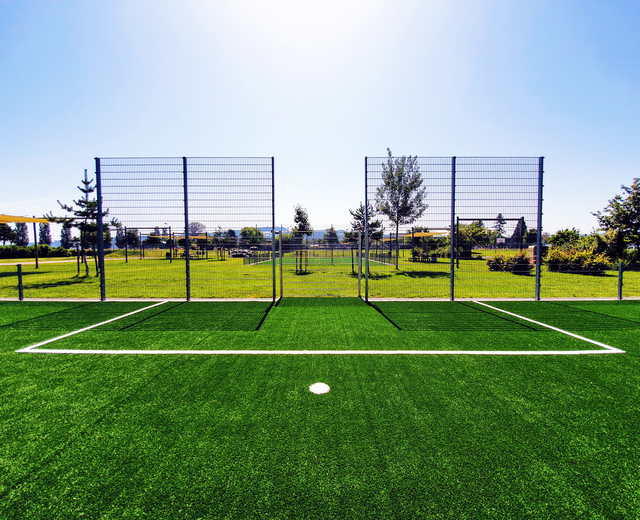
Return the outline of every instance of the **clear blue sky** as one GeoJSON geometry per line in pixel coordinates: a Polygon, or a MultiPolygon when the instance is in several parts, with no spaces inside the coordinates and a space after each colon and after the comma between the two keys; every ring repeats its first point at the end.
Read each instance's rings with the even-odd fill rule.
{"type": "Polygon", "coordinates": [[[69,203],[80,195],[76,188],[86,167],[92,173],[94,156],[276,156],[277,224],[291,225],[295,203],[307,207],[313,227],[349,228],[350,213],[363,199],[363,156],[385,156],[387,146],[397,155],[446,156],[545,156],[544,231],[574,226],[587,233],[598,224],[590,213],[604,208],[608,200],[640,174],[640,1],[467,1],[231,0],[201,1],[129,0],[0,0],[0,213],[35,215],[59,211],[56,199],[69,203]]]}

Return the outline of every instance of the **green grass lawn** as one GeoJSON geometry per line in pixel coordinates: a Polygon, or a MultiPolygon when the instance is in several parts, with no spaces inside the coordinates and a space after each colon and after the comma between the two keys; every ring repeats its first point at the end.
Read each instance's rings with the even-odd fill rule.
{"type": "MultiPolygon", "coordinates": [[[[636,518],[640,511],[640,429],[640,305],[636,302],[499,302],[492,305],[582,334],[625,350],[626,354],[566,356],[501,356],[441,355],[172,356],[15,354],[17,348],[149,305],[145,303],[0,302],[0,518],[430,518],[480,519],[485,518],[636,518]],[[330,394],[315,396],[307,388],[318,380],[331,386],[330,394]]],[[[67,345],[91,344],[96,348],[134,343],[172,348],[232,344],[250,349],[398,348],[430,348],[423,338],[460,348],[467,343],[506,349],[539,336],[540,342],[561,341],[556,333],[526,328],[524,321],[485,313],[471,303],[382,302],[370,307],[356,299],[293,299],[270,309],[261,302],[213,304],[172,302],[62,341],[67,345]]]]}
{"type": "MultiPolygon", "coordinates": [[[[126,262],[122,259],[110,259],[105,262],[107,298],[186,298],[186,280],[184,260],[169,261],[155,258],[140,259],[135,257],[126,262]]],[[[247,266],[240,258],[191,260],[191,298],[271,298],[273,290],[273,277],[271,261],[247,266]]],[[[411,262],[408,258],[401,258],[398,271],[394,266],[374,261],[370,261],[369,296],[373,298],[450,298],[450,261],[441,259],[436,263],[411,262]]],[[[295,258],[287,257],[283,266],[283,295],[288,296],[358,296],[357,266],[352,271],[351,258],[336,255],[334,259],[309,256],[305,269],[296,271],[295,258]]],[[[99,279],[95,277],[95,266],[90,262],[90,276],[85,278],[83,265],[78,277],[76,262],[44,263],[37,270],[33,264],[23,265],[24,297],[29,298],[100,298],[99,279]]],[[[520,275],[489,271],[483,260],[461,260],[455,270],[454,291],[455,298],[533,298],[535,294],[535,275],[520,275]]],[[[616,297],[618,293],[617,271],[607,271],[600,276],[550,272],[543,266],[541,281],[541,298],[574,297],[616,297]]],[[[0,297],[18,297],[17,267],[3,264],[0,268],[0,297]]],[[[623,297],[640,296],[640,272],[624,272],[623,297]]],[[[280,296],[280,265],[276,268],[276,293],[280,296]]],[[[364,295],[364,278],[360,288],[364,295]]]]}

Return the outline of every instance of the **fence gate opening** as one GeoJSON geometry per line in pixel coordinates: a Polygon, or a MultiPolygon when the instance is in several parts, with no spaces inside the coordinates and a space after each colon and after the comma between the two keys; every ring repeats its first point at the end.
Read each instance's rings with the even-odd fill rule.
{"type": "Polygon", "coordinates": [[[298,232],[293,232],[281,238],[281,246],[279,252],[280,295],[287,297],[316,296],[323,297],[340,296],[355,297],[361,295],[362,265],[362,252],[360,236],[351,243],[340,243],[337,238],[328,240],[324,243],[310,243],[308,235],[298,232]]]}

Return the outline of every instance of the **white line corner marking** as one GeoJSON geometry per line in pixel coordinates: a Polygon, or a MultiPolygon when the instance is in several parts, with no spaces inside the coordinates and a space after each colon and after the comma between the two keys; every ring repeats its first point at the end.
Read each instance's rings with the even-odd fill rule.
{"type": "Polygon", "coordinates": [[[542,323],[498,308],[479,301],[472,302],[492,309],[531,323],[548,328],[555,331],[575,338],[601,347],[613,353],[625,353],[625,351],[585,337],[542,323]]]}
{"type": "Polygon", "coordinates": [[[167,301],[163,301],[147,307],[107,320],[103,322],[86,327],[60,336],[35,344],[16,351],[17,353],[30,352],[37,348],[56,341],[78,334],[103,325],[116,321],[163,304],[167,303],[167,301]]]}

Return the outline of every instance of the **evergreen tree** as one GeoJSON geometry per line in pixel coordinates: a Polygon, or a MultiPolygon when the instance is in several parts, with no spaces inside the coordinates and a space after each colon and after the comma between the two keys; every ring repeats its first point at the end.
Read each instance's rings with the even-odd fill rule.
{"type": "Polygon", "coordinates": [[[40,223],[39,226],[38,243],[44,245],[51,245],[52,241],[50,230],[50,223],[40,223]]]}
{"type": "Polygon", "coordinates": [[[328,244],[334,244],[334,245],[339,243],[339,239],[336,231],[333,225],[330,225],[332,226],[328,229],[327,229],[323,236],[323,241],[328,244]]]}
{"type": "Polygon", "coordinates": [[[379,240],[383,238],[384,228],[380,220],[371,221],[375,214],[374,208],[369,201],[366,216],[365,211],[364,204],[360,202],[360,206],[355,210],[348,210],[354,219],[351,223],[352,231],[345,233],[345,238],[351,241],[357,241],[357,233],[359,230],[364,238],[365,231],[365,220],[368,215],[369,223],[368,221],[369,239],[372,240],[379,240]]]}
{"type": "Polygon", "coordinates": [[[61,247],[68,249],[72,247],[72,241],[71,228],[69,225],[63,224],[61,232],[60,239],[61,247]]]}
{"type": "Polygon", "coordinates": [[[18,246],[28,246],[29,242],[28,227],[26,223],[16,223],[16,231],[15,229],[16,237],[15,244],[18,246]]]}
{"type": "MultiPolygon", "coordinates": [[[[85,265],[85,270],[86,276],[89,276],[89,270],[86,252],[88,248],[92,249],[95,261],[96,276],[99,276],[99,268],[96,250],[97,240],[98,218],[103,218],[109,214],[108,209],[103,211],[101,215],[98,214],[98,200],[89,198],[96,190],[96,186],[92,184],[95,181],[87,179],[85,169],[85,179],[81,181],[83,186],[78,186],[78,188],[84,196],[77,200],[73,201],[75,205],[62,204],[59,200],[58,203],[62,209],[73,214],[73,217],[62,218],[56,220],[71,227],[77,228],[80,233],[79,242],[81,249],[82,260],[85,265]]],[[[112,221],[112,225],[116,225],[116,221],[112,221]]]]}
{"type": "Polygon", "coordinates": [[[497,233],[497,237],[502,237],[503,234],[505,230],[505,226],[507,222],[501,213],[500,212],[496,218],[494,227],[493,228],[497,233]]]}
{"type": "Polygon", "coordinates": [[[5,246],[7,241],[14,243],[16,239],[16,235],[14,230],[11,227],[4,223],[0,223],[0,239],[5,246]]]}
{"type": "Polygon", "coordinates": [[[124,249],[126,245],[125,231],[124,230],[123,226],[118,223],[116,227],[116,236],[115,241],[116,247],[120,249],[124,249]]]}

